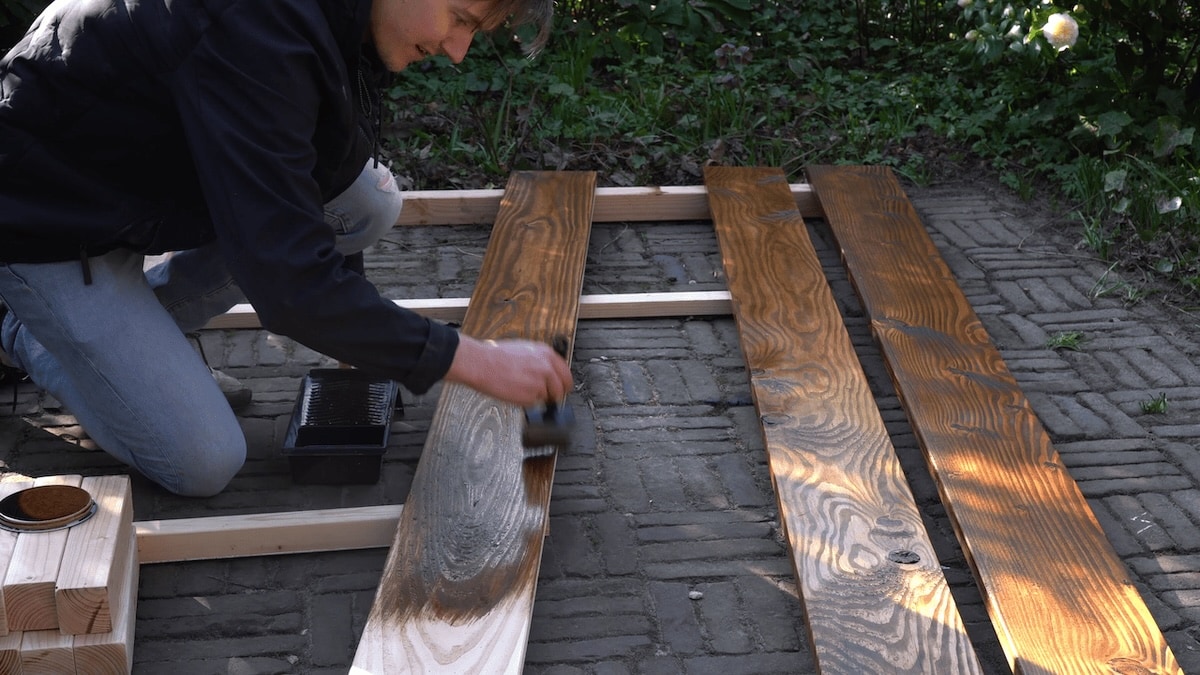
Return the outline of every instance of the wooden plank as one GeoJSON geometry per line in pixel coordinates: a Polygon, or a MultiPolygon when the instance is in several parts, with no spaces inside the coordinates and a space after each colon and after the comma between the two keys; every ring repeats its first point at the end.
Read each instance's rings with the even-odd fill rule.
{"type": "Polygon", "coordinates": [[[402,505],[378,506],[164,520],[135,522],[139,560],[141,564],[161,563],[284,554],[335,551],[387,547],[393,542],[402,505]]]}
{"type": "MultiPolygon", "coordinates": [[[[115,675],[131,672],[138,575],[135,540],[132,531],[128,476],[110,476],[89,479],[71,476],[42,479],[17,484],[18,488],[41,484],[79,484],[90,492],[99,504],[97,514],[88,521],[61,532],[70,540],[73,534],[99,518],[104,521],[103,511],[116,510],[118,520],[124,518],[126,526],[118,529],[115,556],[107,567],[112,570],[107,582],[111,586],[105,591],[109,602],[104,612],[109,618],[110,631],[84,635],[71,635],[54,628],[13,632],[0,638],[0,673],[18,675],[81,673],[85,675],[115,675]]],[[[83,550],[79,555],[104,556],[103,550],[92,553],[83,550]]],[[[57,533],[21,533],[37,536],[57,533]]],[[[2,484],[0,490],[8,490],[8,484],[2,484]]],[[[97,564],[96,569],[104,568],[105,564],[97,564]]],[[[69,542],[64,550],[71,551],[69,542]]]]}
{"type": "Polygon", "coordinates": [[[80,675],[124,675],[132,671],[139,573],[136,542],[132,536],[126,536],[122,540],[115,564],[113,603],[111,607],[112,619],[112,630],[107,633],[97,633],[74,636],[73,649],[76,672],[80,675]]]}
{"type": "MultiPolygon", "coordinates": [[[[523,664],[543,541],[549,522],[548,512],[555,457],[524,461],[520,438],[524,412],[457,385],[446,385],[442,393],[369,617],[360,641],[351,672],[359,675],[408,672],[519,673],[523,664]]],[[[483,338],[522,337],[548,341],[556,335],[574,336],[596,185],[593,173],[516,173],[510,178],[463,327],[465,333],[483,338]]]]}
{"type": "MultiPolygon", "coordinates": [[[[705,186],[642,186],[597,188],[594,201],[593,219],[595,223],[706,220],[709,216],[705,186]]],[[[405,203],[397,222],[397,226],[424,225],[490,224],[496,220],[504,190],[455,190],[413,191],[405,193],[405,203]]],[[[801,183],[789,186],[797,207],[805,217],[821,217],[820,207],[809,185],[801,183]]]]}
{"type": "Polygon", "coordinates": [[[1127,572],[1035,414],[929,236],[892,172],[880,167],[809,167],[808,171],[887,362],[894,381],[961,542],[973,566],[997,632],[1015,673],[1145,672],[1179,673],[1179,666],[1127,572]]]}
{"type": "Polygon", "coordinates": [[[73,648],[74,637],[60,633],[58,629],[23,631],[20,651],[22,675],[68,675],[76,673],[73,648]]]}
{"type": "MultiPolygon", "coordinates": [[[[727,316],[730,312],[729,295],[727,291],[696,291],[692,292],[661,292],[621,294],[584,295],[580,299],[579,319],[650,318],[689,316],[727,316]]],[[[470,302],[468,298],[425,298],[397,300],[392,301],[431,319],[459,323],[463,320],[470,302]]],[[[244,303],[237,305],[227,312],[212,319],[205,327],[209,329],[260,329],[261,324],[252,306],[244,303]]]]}
{"type": "Polygon", "coordinates": [[[0,673],[7,675],[22,675],[21,652],[20,652],[23,635],[21,632],[12,632],[0,638],[0,673]]]}
{"type": "Polygon", "coordinates": [[[977,673],[982,672],[859,361],[802,219],[789,198],[783,173],[777,169],[706,168],[705,178],[741,343],[760,420],[774,486],[819,669],[823,673],[977,673]]]}
{"type": "MultiPolygon", "coordinates": [[[[0,580],[5,579],[18,539],[18,533],[7,530],[0,530],[0,580]]],[[[0,483],[0,500],[18,491],[34,486],[34,480],[6,480],[0,483]]],[[[0,636],[10,634],[2,589],[0,589],[0,636]]],[[[0,664],[6,660],[0,654],[0,664]]],[[[19,650],[19,639],[15,648],[19,650]]],[[[0,673],[6,672],[2,667],[0,673]]]]}
{"type": "Polygon", "coordinates": [[[85,522],[70,528],[55,591],[56,606],[60,631],[67,634],[106,633],[113,631],[112,607],[117,603],[122,561],[128,541],[132,539],[132,494],[128,475],[109,475],[83,478],[81,487],[89,493],[97,506],[95,514],[85,522]]]}
{"type": "MultiPolygon", "coordinates": [[[[55,594],[56,582],[67,540],[69,530],[19,533],[3,583],[3,593],[9,629],[15,631],[34,631],[58,628],[55,594]]],[[[34,485],[66,485],[78,487],[83,479],[80,475],[50,476],[35,479],[34,485]]]]}
{"type": "Polygon", "coordinates": [[[579,319],[660,318],[690,316],[728,316],[731,311],[728,291],[687,291],[681,292],[654,292],[625,294],[585,295],[580,298],[579,319]]]}

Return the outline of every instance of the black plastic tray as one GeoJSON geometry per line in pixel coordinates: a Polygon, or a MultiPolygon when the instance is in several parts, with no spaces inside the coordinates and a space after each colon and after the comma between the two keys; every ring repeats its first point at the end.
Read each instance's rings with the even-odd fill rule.
{"type": "Polygon", "coordinates": [[[383,454],[389,439],[391,422],[396,409],[399,394],[397,384],[391,380],[353,369],[329,368],[312,370],[304,377],[281,451],[289,458],[294,482],[305,484],[371,484],[379,481],[383,454]]]}

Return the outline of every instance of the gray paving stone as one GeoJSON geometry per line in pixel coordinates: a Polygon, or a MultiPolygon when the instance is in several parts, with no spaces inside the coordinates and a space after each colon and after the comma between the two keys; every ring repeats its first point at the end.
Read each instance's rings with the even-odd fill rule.
{"type": "Polygon", "coordinates": [[[310,654],[311,662],[316,666],[338,666],[352,660],[357,646],[357,641],[353,629],[353,597],[345,594],[323,594],[313,597],[309,610],[313,627],[306,632],[311,640],[310,654]]]}
{"type": "Polygon", "coordinates": [[[816,672],[806,654],[798,652],[785,652],[783,653],[767,653],[751,655],[721,656],[709,656],[684,659],[685,672],[697,675],[758,675],[776,673],[792,673],[799,674],[816,672]]]}
{"type": "MultiPolygon", "coordinates": [[[[559,457],[525,671],[558,675],[652,675],[816,672],[778,512],[736,326],[729,316],[581,321],[575,346],[577,447],[559,457]]],[[[975,185],[909,189],[915,204],[965,293],[1054,442],[1187,672],[1200,672],[1200,396],[1200,342],[1193,322],[1149,301],[1129,305],[1116,274],[1076,253],[1070,235],[1000,190],[975,185]],[[1071,329],[1085,333],[1080,351],[1049,349],[1048,338],[1071,329]],[[1166,414],[1148,415],[1140,406],[1160,393],[1169,401],[1166,414]]],[[[134,673],[345,673],[371,605],[388,550],[374,550],[142,566],[134,673]]],[[[405,417],[394,424],[380,484],[368,486],[296,486],[278,449],[304,372],[335,365],[329,358],[264,330],[202,331],[200,342],[211,364],[247,381],[256,401],[241,417],[251,457],[228,491],[210,500],[179,499],[135,478],[135,510],[139,520],[400,503],[410,487],[439,392],[405,397],[405,417]]],[[[826,226],[816,220],[808,228],[966,625],[988,672],[1006,672],[1005,658],[937,490],[826,226]]],[[[709,223],[615,224],[594,225],[585,293],[725,289],[715,236],[709,223]]],[[[367,274],[389,298],[468,297],[490,235],[484,226],[398,228],[367,255],[367,274]]],[[[29,474],[120,471],[62,406],[32,385],[20,386],[16,415],[0,409],[0,457],[11,470],[29,474]]]]}
{"type": "Polygon", "coordinates": [[[660,620],[661,638],[668,653],[684,655],[697,653],[703,649],[704,641],[701,625],[696,613],[695,603],[689,596],[693,589],[687,584],[675,582],[651,582],[650,587],[657,615],[660,620]]]}
{"type": "Polygon", "coordinates": [[[700,622],[704,627],[708,645],[717,654],[748,654],[754,650],[753,638],[745,623],[746,609],[741,603],[736,584],[732,581],[696,584],[694,592],[698,595],[693,599],[699,610],[700,622]]]}
{"type": "Polygon", "coordinates": [[[555,662],[584,663],[600,659],[609,659],[623,657],[633,651],[646,648],[651,644],[650,638],[643,634],[547,643],[543,642],[531,642],[526,653],[526,662],[535,664],[555,662]]]}
{"type": "Polygon", "coordinates": [[[795,584],[791,579],[783,580],[767,578],[743,578],[734,580],[747,612],[747,623],[766,652],[794,652],[806,649],[807,645],[802,634],[798,629],[802,622],[795,584]]]}

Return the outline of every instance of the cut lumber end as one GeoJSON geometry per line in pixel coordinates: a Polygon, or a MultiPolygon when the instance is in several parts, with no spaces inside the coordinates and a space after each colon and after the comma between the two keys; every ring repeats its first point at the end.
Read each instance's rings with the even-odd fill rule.
{"type": "Polygon", "coordinates": [[[132,671],[137,594],[140,568],[138,563],[137,548],[134,538],[130,536],[125,541],[116,566],[118,573],[112,608],[112,632],[74,636],[73,646],[76,672],[82,675],[124,675],[132,671]]]}
{"type": "Polygon", "coordinates": [[[72,645],[74,637],[61,634],[58,630],[36,630],[22,633],[20,652],[22,675],[60,675],[77,673],[72,645]]]}
{"type": "Polygon", "coordinates": [[[90,519],[70,529],[56,586],[55,599],[60,631],[67,634],[107,633],[112,630],[113,620],[110,612],[123,563],[121,559],[133,538],[131,485],[127,475],[86,477],[80,486],[90,493],[98,509],[90,519]]]}
{"type": "Polygon", "coordinates": [[[36,631],[59,628],[54,594],[54,585],[51,581],[25,584],[16,584],[6,585],[3,590],[4,603],[7,611],[7,626],[10,631],[36,631]]]}

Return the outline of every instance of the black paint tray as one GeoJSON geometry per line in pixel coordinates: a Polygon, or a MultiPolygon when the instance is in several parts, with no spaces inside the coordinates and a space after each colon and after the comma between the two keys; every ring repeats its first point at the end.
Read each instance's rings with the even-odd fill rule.
{"type": "Polygon", "coordinates": [[[371,484],[379,481],[383,454],[388,442],[392,418],[398,402],[398,385],[393,381],[353,369],[330,368],[312,370],[304,377],[281,452],[290,459],[293,482],[304,484],[371,484]]]}

